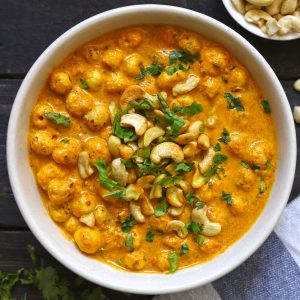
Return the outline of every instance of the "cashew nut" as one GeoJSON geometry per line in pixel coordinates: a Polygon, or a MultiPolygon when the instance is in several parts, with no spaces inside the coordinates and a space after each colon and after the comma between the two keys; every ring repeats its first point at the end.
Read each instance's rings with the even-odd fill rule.
{"type": "Polygon", "coordinates": [[[187,93],[196,88],[200,80],[201,79],[197,76],[192,74],[183,82],[178,83],[173,87],[172,92],[174,96],[176,96],[187,93]]]}
{"type": "Polygon", "coordinates": [[[196,136],[192,133],[184,133],[180,135],[179,135],[175,140],[177,144],[182,145],[188,144],[189,143],[195,140],[196,138],[196,136]]]}
{"type": "Polygon", "coordinates": [[[91,213],[87,214],[81,216],[79,220],[83,223],[90,227],[93,227],[95,224],[95,217],[92,211],[91,213]]]}
{"type": "Polygon", "coordinates": [[[120,99],[120,101],[119,103],[122,109],[126,108],[129,102],[140,99],[144,99],[145,97],[145,91],[140,86],[136,85],[131,85],[125,89],[120,99]]]}
{"type": "Polygon", "coordinates": [[[140,202],[141,210],[144,215],[149,216],[154,214],[154,209],[150,201],[146,195],[144,194],[142,194],[140,198],[140,202]]]}
{"type": "Polygon", "coordinates": [[[246,13],[245,12],[245,1],[243,0],[232,0],[232,2],[237,11],[241,13],[242,14],[246,13]]]}
{"type": "Polygon", "coordinates": [[[134,201],[138,200],[140,196],[144,191],[142,187],[138,184],[131,184],[126,187],[125,197],[124,195],[123,199],[127,201],[135,200],[134,201]]]}
{"type": "Polygon", "coordinates": [[[279,19],[278,23],[281,27],[281,28],[278,32],[278,34],[282,35],[286,34],[291,31],[293,31],[300,32],[300,18],[298,18],[295,16],[291,15],[287,15],[279,19]]]}
{"type": "Polygon", "coordinates": [[[281,7],[280,12],[282,15],[292,14],[296,9],[297,5],[297,0],[284,0],[282,3],[281,7]]]}
{"type": "Polygon", "coordinates": [[[138,179],[137,182],[143,189],[146,189],[151,188],[152,184],[155,179],[155,176],[151,175],[145,175],[147,176],[143,176],[138,179]]]}
{"type": "Polygon", "coordinates": [[[172,163],[170,164],[165,167],[165,169],[169,174],[173,176],[177,175],[177,172],[175,171],[176,165],[175,165],[172,163]]]}
{"type": "Polygon", "coordinates": [[[94,171],[90,165],[89,162],[89,157],[88,152],[84,151],[80,153],[78,157],[78,167],[80,175],[84,180],[94,173],[94,171]]]}
{"type": "Polygon", "coordinates": [[[198,145],[200,149],[207,150],[210,146],[210,142],[209,137],[205,134],[201,134],[198,139],[198,145]]]}
{"type": "Polygon", "coordinates": [[[266,9],[267,13],[268,13],[273,16],[274,15],[278,14],[280,11],[281,5],[283,1],[284,0],[274,0],[272,4],[266,7],[266,9]]]}
{"type": "Polygon", "coordinates": [[[205,179],[201,174],[199,169],[199,165],[198,162],[194,162],[195,170],[195,172],[192,179],[192,187],[196,189],[201,187],[202,186],[206,183],[205,180],[205,179]]]}
{"type": "Polygon", "coordinates": [[[276,33],[281,29],[281,27],[277,21],[276,19],[272,18],[267,21],[265,26],[266,28],[265,27],[265,32],[270,36],[274,35],[276,33]]]}
{"type": "Polygon", "coordinates": [[[132,114],[126,114],[121,117],[120,125],[126,127],[134,127],[135,131],[137,135],[143,135],[145,132],[147,128],[147,120],[144,116],[134,113],[130,113],[132,114]]]}
{"type": "Polygon", "coordinates": [[[112,161],[112,176],[120,185],[121,186],[125,186],[127,182],[128,178],[128,173],[125,166],[122,162],[121,158],[117,158],[112,161]]]}
{"type": "Polygon", "coordinates": [[[212,166],[213,162],[213,158],[215,154],[215,152],[213,148],[209,148],[202,161],[199,163],[200,171],[203,174],[212,166]]]}
{"type": "Polygon", "coordinates": [[[248,12],[250,10],[256,9],[260,10],[262,8],[259,6],[248,3],[246,3],[245,8],[245,12],[248,12]]]}
{"type": "Polygon", "coordinates": [[[121,140],[117,137],[113,135],[110,135],[108,139],[108,148],[110,152],[113,156],[114,157],[118,157],[119,155],[119,148],[121,144],[121,140]]]}
{"type": "Polygon", "coordinates": [[[187,128],[187,133],[191,133],[195,135],[195,138],[198,138],[200,134],[200,129],[203,125],[203,122],[201,121],[196,121],[191,124],[190,123],[188,130],[187,128]]]}
{"type": "Polygon", "coordinates": [[[296,123],[300,124],[300,106],[294,106],[293,113],[294,119],[296,123]]]}
{"type": "Polygon", "coordinates": [[[180,180],[177,184],[183,191],[185,194],[189,193],[190,191],[190,186],[186,181],[182,180],[180,180]]]}
{"type": "Polygon", "coordinates": [[[214,236],[220,233],[221,229],[221,224],[219,223],[212,222],[208,219],[207,214],[207,208],[205,205],[202,209],[194,208],[194,210],[193,208],[191,218],[192,216],[192,221],[203,227],[202,228],[202,234],[206,235],[207,236],[214,236]]]}
{"type": "Polygon", "coordinates": [[[144,223],[145,222],[145,218],[141,211],[141,209],[139,205],[132,202],[130,202],[129,209],[130,207],[130,212],[133,217],[136,221],[136,222],[140,223],[144,223]]]}
{"type": "Polygon", "coordinates": [[[300,92],[300,78],[295,81],[293,86],[296,91],[300,92]]]}
{"type": "Polygon", "coordinates": [[[157,199],[162,197],[162,187],[160,185],[156,185],[156,184],[152,186],[149,197],[151,198],[149,199],[157,199]]]}
{"type": "Polygon", "coordinates": [[[170,158],[174,160],[174,161],[178,163],[182,161],[184,159],[184,155],[182,150],[176,143],[170,142],[163,142],[163,143],[156,145],[152,150],[150,156],[151,161],[156,164],[160,163],[162,159],[166,158],[170,158]]]}
{"type": "Polygon", "coordinates": [[[179,208],[174,207],[170,207],[168,210],[168,213],[172,216],[176,217],[181,215],[182,214],[184,210],[184,206],[183,206],[179,208]]]}
{"type": "Polygon", "coordinates": [[[274,0],[248,0],[246,1],[254,5],[259,6],[267,6],[272,4],[274,0]]]}
{"type": "Polygon", "coordinates": [[[269,14],[264,11],[255,9],[251,10],[250,10],[245,14],[245,18],[248,22],[256,24],[260,27],[264,25],[270,18],[272,18],[269,14]]]}
{"type": "Polygon", "coordinates": [[[143,147],[147,147],[148,146],[156,139],[164,135],[165,133],[165,132],[162,128],[158,127],[153,127],[148,129],[147,129],[142,139],[142,143],[143,147]]]}
{"type": "Polygon", "coordinates": [[[176,187],[171,187],[167,189],[166,196],[168,203],[173,206],[179,208],[183,206],[186,200],[183,194],[183,191],[180,189],[176,187]]]}
{"type": "Polygon", "coordinates": [[[185,145],[183,149],[184,157],[187,158],[191,158],[198,154],[199,152],[199,150],[197,146],[197,142],[196,141],[192,141],[194,142],[191,142],[185,145]]]}
{"type": "Polygon", "coordinates": [[[111,102],[108,108],[109,110],[111,123],[113,124],[115,116],[117,113],[117,109],[116,105],[114,101],[111,101],[111,102]]]}
{"type": "Polygon", "coordinates": [[[188,234],[188,231],[183,222],[178,220],[171,220],[173,221],[169,221],[166,226],[166,232],[176,231],[178,236],[181,238],[185,238],[188,234]]]}

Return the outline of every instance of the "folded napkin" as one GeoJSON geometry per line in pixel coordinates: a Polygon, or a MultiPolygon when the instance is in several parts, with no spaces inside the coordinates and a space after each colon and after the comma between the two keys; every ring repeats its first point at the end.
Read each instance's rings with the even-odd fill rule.
{"type": "Polygon", "coordinates": [[[245,262],[239,267],[230,273],[218,280],[204,286],[185,292],[173,294],[157,296],[153,300],[274,300],[300,300],[300,196],[286,207],[274,231],[262,246],[245,262]]]}

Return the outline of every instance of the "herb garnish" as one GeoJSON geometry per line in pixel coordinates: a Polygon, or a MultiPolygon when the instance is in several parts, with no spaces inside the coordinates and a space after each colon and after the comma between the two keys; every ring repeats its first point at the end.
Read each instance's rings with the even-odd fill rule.
{"type": "Polygon", "coordinates": [[[199,196],[194,194],[188,193],[185,197],[188,202],[193,208],[196,208],[200,209],[204,207],[205,205],[205,203],[201,201],[200,197],[199,196]]]}
{"type": "Polygon", "coordinates": [[[182,177],[178,176],[165,176],[165,177],[155,183],[161,186],[166,188],[172,186],[173,186],[178,183],[178,182],[182,180],[182,177]]]}
{"type": "Polygon", "coordinates": [[[265,113],[271,113],[271,108],[269,102],[267,100],[263,100],[262,99],[261,104],[265,113]]]}
{"type": "Polygon", "coordinates": [[[195,59],[196,60],[200,58],[200,56],[199,52],[193,54],[186,49],[185,49],[181,51],[174,50],[170,52],[169,59],[169,63],[172,64],[176,63],[178,61],[186,64],[189,63],[193,63],[195,59]]]}
{"type": "Polygon", "coordinates": [[[145,238],[147,242],[152,243],[154,240],[154,236],[153,231],[152,229],[148,229],[147,232],[146,236],[145,238]]]}
{"type": "Polygon", "coordinates": [[[133,128],[123,127],[120,124],[121,119],[122,115],[126,114],[128,110],[123,110],[125,111],[118,111],[118,112],[115,116],[113,124],[113,131],[114,135],[115,135],[121,139],[123,139],[125,143],[132,142],[130,141],[134,141],[138,138],[137,137],[133,128]]]}
{"type": "Polygon", "coordinates": [[[98,181],[104,186],[110,190],[119,185],[119,183],[109,178],[108,175],[110,171],[110,169],[106,167],[106,164],[104,159],[100,158],[95,161],[94,165],[97,169],[99,173],[99,176],[98,181]]]}
{"type": "Polygon", "coordinates": [[[176,164],[174,171],[177,172],[189,172],[193,169],[194,163],[188,163],[182,162],[184,163],[180,163],[176,164]]]}
{"type": "Polygon", "coordinates": [[[170,273],[175,273],[178,267],[179,263],[179,256],[177,252],[173,251],[168,254],[169,267],[170,265],[169,270],[170,273]]]}
{"type": "Polygon", "coordinates": [[[156,76],[160,75],[163,69],[163,65],[161,63],[157,62],[157,63],[151,66],[143,67],[141,68],[141,72],[136,78],[137,80],[141,80],[145,78],[148,75],[156,76]]]}
{"type": "Polygon", "coordinates": [[[223,167],[219,167],[219,163],[220,164],[224,162],[228,159],[226,155],[220,154],[218,153],[214,155],[213,159],[213,163],[212,167],[211,167],[204,173],[205,181],[208,182],[215,174],[220,180],[220,175],[218,174],[218,170],[220,170],[224,172],[224,168],[223,167]]]}
{"type": "Polygon", "coordinates": [[[121,222],[121,230],[125,233],[131,232],[130,231],[134,225],[134,220],[132,216],[130,215],[128,216],[122,221],[121,222]]]}
{"type": "Polygon", "coordinates": [[[70,119],[59,113],[45,112],[44,115],[47,119],[52,121],[54,123],[58,125],[64,126],[65,127],[69,127],[71,122],[70,119]]]}
{"type": "Polygon", "coordinates": [[[243,160],[241,160],[240,163],[244,168],[253,170],[255,171],[260,169],[260,167],[254,164],[251,164],[243,160]]]}
{"type": "Polygon", "coordinates": [[[202,226],[201,226],[196,223],[192,221],[192,222],[187,224],[186,227],[189,232],[196,234],[201,233],[203,229],[202,226]]]}
{"type": "Polygon", "coordinates": [[[88,90],[90,88],[88,84],[85,79],[80,78],[80,88],[83,89],[88,90]]]}
{"type": "Polygon", "coordinates": [[[161,203],[158,204],[154,209],[154,214],[156,217],[160,217],[165,215],[167,212],[167,208],[168,208],[167,204],[165,200],[162,200],[161,203]]]}
{"type": "Polygon", "coordinates": [[[220,143],[217,143],[214,148],[214,151],[217,152],[221,151],[221,147],[220,143]]]}
{"type": "Polygon", "coordinates": [[[232,195],[228,193],[225,193],[223,190],[222,193],[222,197],[221,195],[222,200],[225,200],[226,201],[228,205],[232,205],[233,203],[232,195]]]}
{"type": "Polygon", "coordinates": [[[226,144],[230,142],[231,141],[230,134],[230,133],[225,127],[222,132],[222,135],[219,139],[218,137],[218,141],[222,142],[226,144]]]}
{"type": "Polygon", "coordinates": [[[237,111],[243,111],[245,110],[243,105],[239,98],[235,97],[230,93],[225,93],[224,96],[227,100],[228,103],[227,108],[230,109],[235,109],[237,111]]]}
{"type": "Polygon", "coordinates": [[[68,138],[63,138],[59,141],[63,143],[67,143],[71,140],[68,138]]]}
{"type": "Polygon", "coordinates": [[[204,243],[205,239],[205,237],[201,235],[197,235],[196,237],[196,241],[198,245],[202,245],[204,243]]]}
{"type": "Polygon", "coordinates": [[[178,71],[181,70],[186,73],[190,70],[190,66],[185,66],[184,64],[180,63],[174,66],[170,66],[165,69],[165,71],[168,75],[172,75],[178,71]]]}
{"type": "Polygon", "coordinates": [[[132,234],[133,233],[128,233],[126,236],[125,241],[125,245],[127,249],[129,252],[133,252],[134,248],[134,240],[132,234]]]}
{"type": "Polygon", "coordinates": [[[259,186],[259,192],[260,194],[264,193],[266,189],[266,185],[264,177],[260,177],[259,186]]]}
{"type": "Polygon", "coordinates": [[[202,109],[203,109],[201,104],[194,102],[191,105],[187,106],[179,107],[175,107],[174,110],[175,113],[179,113],[181,115],[185,115],[189,116],[189,117],[194,115],[202,111],[202,109]]]}
{"type": "Polygon", "coordinates": [[[139,176],[152,175],[157,175],[157,173],[161,165],[154,164],[150,159],[145,159],[143,163],[137,163],[137,164],[139,171],[139,176]]]}
{"type": "Polygon", "coordinates": [[[180,256],[187,254],[189,251],[189,247],[187,243],[184,243],[181,248],[180,252],[180,256]]]}

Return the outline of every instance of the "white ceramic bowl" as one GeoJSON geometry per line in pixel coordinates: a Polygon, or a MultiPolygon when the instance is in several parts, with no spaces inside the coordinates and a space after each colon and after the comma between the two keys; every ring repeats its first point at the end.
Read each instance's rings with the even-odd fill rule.
{"type": "Polygon", "coordinates": [[[250,32],[260,37],[267,39],[273,40],[284,41],[296,39],[300,38],[300,33],[292,32],[289,33],[281,36],[276,34],[272,36],[270,36],[263,32],[257,25],[250,23],[245,20],[244,15],[237,11],[232,2],[232,0],[222,0],[225,7],[231,16],[237,23],[250,32]]]}
{"type": "Polygon", "coordinates": [[[86,20],[69,30],[50,45],[38,59],[29,71],[20,88],[15,100],[10,117],[7,141],[7,157],[9,176],[14,195],[20,210],[31,231],[41,243],[54,257],[68,268],[79,275],[97,284],[117,290],[134,293],[149,294],[160,294],[181,291],[208,283],[224,275],[235,268],[251,255],[264,241],[272,231],[288,199],[293,181],[296,159],[296,143],[294,122],[286,96],[275,74],[261,55],[248,42],[235,32],[221,23],[207,16],[188,10],[176,7],[155,5],[140,5],[116,9],[95,16],[86,20]],[[124,272],[98,262],[80,253],[74,244],[66,239],[55,224],[47,214],[42,202],[28,161],[27,138],[29,123],[30,113],[52,67],[59,62],[68,54],[83,43],[92,39],[108,31],[127,26],[148,23],[160,23],[171,24],[184,27],[198,32],[202,35],[223,45],[243,63],[250,71],[263,90],[265,97],[270,101],[278,138],[279,163],[271,196],[262,214],[250,230],[237,242],[224,253],[210,262],[179,271],[173,275],[157,274],[144,274],[124,272]]]}

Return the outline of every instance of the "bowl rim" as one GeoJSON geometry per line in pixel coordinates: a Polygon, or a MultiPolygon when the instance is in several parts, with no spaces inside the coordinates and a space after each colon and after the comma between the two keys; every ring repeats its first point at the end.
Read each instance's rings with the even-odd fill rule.
{"type": "Polygon", "coordinates": [[[295,32],[291,32],[285,35],[279,36],[281,35],[276,35],[270,36],[265,33],[257,26],[246,21],[244,17],[241,13],[237,11],[232,2],[232,0],[222,0],[223,4],[230,15],[235,21],[238,24],[248,31],[255,35],[260,37],[263,38],[275,41],[288,41],[298,39],[300,38],[300,33],[295,32]]]}
{"type": "MultiPolygon", "coordinates": [[[[292,187],[296,164],[296,139],[295,128],[291,111],[285,110],[286,125],[291,130],[291,169],[287,177],[286,185],[284,188],[285,201],[282,201],[269,222],[260,238],[255,240],[243,254],[231,265],[220,269],[212,274],[208,274],[206,278],[198,278],[188,283],[183,283],[177,280],[176,286],[171,286],[155,288],[133,286],[128,286],[126,282],[122,285],[107,281],[105,277],[97,278],[92,277],[89,273],[81,270],[80,266],[73,264],[65,259],[65,255],[59,252],[47,237],[43,235],[39,228],[35,227],[24,201],[21,199],[25,197],[19,190],[18,186],[14,184],[14,178],[18,176],[16,159],[13,155],[13,150],[16,146],[12,137],[18,128],[16,120],[21,110],[24,101],[23,94],[31,85],[31,78],[43,62],[43,59],[56,48],[61,46],[68,37],[74,35],[78,32],[86,29],[96,21],[100,19],[106,19],[120,15],[129,13],[143,13],[148,10],[154,13],[170,12],[185,15],[185,17],[193,17],[209,23],[220,30],[229,32],[234,39],[245,44],[245,47],[254,52],[258,61],[263,64],[272,79],[277,83],[281,99],[285,105],[289,107],[288,101],[281,86],[279,81],[271,68],[259,52],[244,38],[224,24],[206,15],[184,8],[165,5],[147,4],[127,6],[110,10],[91,17],[81,22],[70,29],[56,39],[39,57],[32,66],[24,79],[15,99],[10,116],[7,134],[7,164],[9,177],[13,193],[20,211],[30,230],[47,251],[61,263],[73,272],[94,283],[105,287],[124,292],[143,294],[162,294],[178,292],[209,283],[223,276],[233,270],[255,252],[262,244],[270,234],[277,222],[285,206],[292,187]]],[[[177,272],[179,273],[187,270],[192,272],[193,267],[177,272]]],[[[115,269],[118,273],[123,272],[126,277],[127,272],[122,271],[115,269]]],[[[173,278],[176,281],[176,273],[173,278]]],[[[146,273],[141,276],[147,276],[146,273]]],[[[260,215],[256,221],[262,216],[260,215]]],[[[244,235],[248,235],[249,231],[244,235]]],[[[154,280],[152,276],[150,280],[154,280]]],[[[231,248],[229,247],[225,252],[231,248]]]]}

